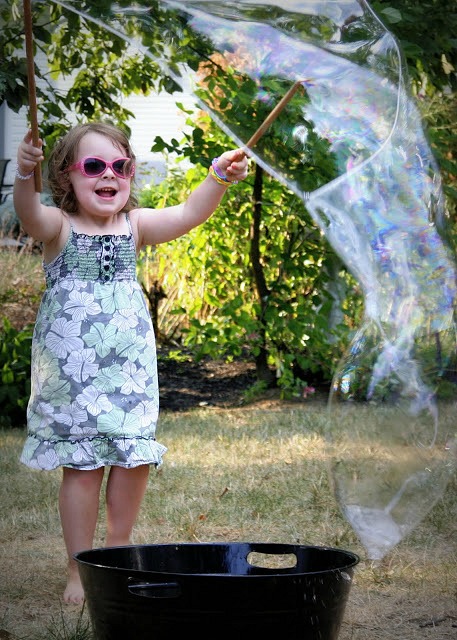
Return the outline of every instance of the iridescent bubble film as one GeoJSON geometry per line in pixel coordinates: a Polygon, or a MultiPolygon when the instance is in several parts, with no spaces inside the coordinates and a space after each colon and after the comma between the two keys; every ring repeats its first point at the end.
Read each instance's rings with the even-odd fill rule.
{"type": "MultiPolygon", "coordinates": [[[[456,335],[454,320],[456,273],[454,257],[445,240],[445,214],[440,179],[414,100],[410,97],[403,59],[397,42],[365,1],[270,0],[266,1],[164,0],[160,2],[106,3],[101,26],[122,36],[151,58],[159,60],[170,77],[194,98],[235,141],[243,147],[295,83],[299,89],[248,153],[257,163],[295,193],[364,290],[365,318],[335,374],[329,401],[328,441],[335,494],[344,514],[359,537],[370,558],[379,559],[411,532],[441,497],[455,468],[456,335]],[[181,64],[169,65],[169,52],[181,55],[181,64]],[[163,47],[149,45],[160,34],[163,47]]],[[[84,2],[56,2],[79,13],[84,2]]]]}

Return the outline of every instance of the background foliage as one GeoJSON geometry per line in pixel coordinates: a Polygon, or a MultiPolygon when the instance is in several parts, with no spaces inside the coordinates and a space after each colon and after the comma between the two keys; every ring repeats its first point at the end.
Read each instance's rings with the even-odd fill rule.
{"type": "MultiPolygon", "coordinates": [[[[260,386],[279,385],[285,397],[299,395],[308,384],[328,385],[335,366],[363,312],[359,288],[312,221],[303,204],[259,167],[253,167],[249,179],[230,191],[214,217],[202,227],[175,242],[149,250],[140,257],[139,270],[162,339],[174,341],[192,348],[197,356],[254,358],[260,386]]],[[[78,120],[109,119],[126,128],[126,120],[132,115],[120,105],[122,94],[180,90],[156,60],[165,59],[176,73],[183,62],[196,70],[207,55],[204,41],[194,41],[184,26],[169,25],[157,2],[146,2],[154,18],[148,31],[142,31],[142,45],[148,47],[154,59],[131,50],[125,41],[103,29],[103,18],[111,3],[106,0],[94,5],[84,0],[77,4],[79,9],[96,15],[101,24],[94,24],[52,2],[33,4],[35,42],[48,61],[50,72],[36,68],[41,132],[48,149],[69,126],[68,113],[76,114],[78,120]],[[57,92],[49,80],[59,77],[72,77],[72,86],[66,93],[57,92]]],[[[400,0],[394,4],[378,0],[371,5],[400,41],[411,78],[411,87],[424,117],[431,143],[443,173],[450,227],[454,236],[457,197],[456,122],[457,15],[444,0],[400,0]]],[[[171,167],[167,180],[157,188],[146,189],[140,196],[144,205],[156,207],[182,200],[204,175],[210,159],[233,145],[205,113],[187,113],[193,131],[182,140],[155,140],[151,149],[191,160],[195,167],[185,173],[171,167]]],[[[5,63],[0,68],[0,100],[16,111],[27,102],[21,2],[0,0],[0,49],[5,63]]],[[[307,176],[310,191],[332,178],[334,169],[325,141],[315,138],[310,158],[313,169],[307,176]]],[[[253,127],[253,115],[250,110],[252,86],[238,88],[245,100],[246,112],[238,115],[241,127],[253,127]]],[[[142,24],[126,14],[124,27],[132,37],[138,36],[142,24]]],[[[208,92],[213,91],[213,83],[232,82],[231,77],[208,78],[208,92]]],[[[123,0],[117,4],[128,8],[129,3],[123,0]]],[[[257,122],[267,115],[258,113],[257,122]]]]}

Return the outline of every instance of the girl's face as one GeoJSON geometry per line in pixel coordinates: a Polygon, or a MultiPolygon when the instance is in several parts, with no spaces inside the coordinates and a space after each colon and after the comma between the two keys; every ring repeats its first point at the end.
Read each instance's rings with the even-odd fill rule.
{"type": "MultiPolygon", "coordinates": [[[[93,177],[89,177],[83,174],[79,168],[72,169],[69,173],[70,178],[78,203],[78,210],[79,214],[87,213],[91,216],[111,217],[123,209],[130,195],[131,177],[123,178],[116,174],[111,167],[107,166],[105,171],[100,175],[93,177]]],[[[78,146],[77,154],[74,160],[74,164],[87,157],[93,157],[100,158],[108,162],[127,156],[126,150],[117,146],[106,136],[89,131],[81,140],[78,146]]]]}

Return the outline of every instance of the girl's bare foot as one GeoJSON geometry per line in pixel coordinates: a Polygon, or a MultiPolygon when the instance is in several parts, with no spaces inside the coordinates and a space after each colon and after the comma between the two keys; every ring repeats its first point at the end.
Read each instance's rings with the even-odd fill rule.
{"type": "Polygon", "coordinates": [[[66,587],[64,592],[63,599],[66,604],[71,604],[82,605],[85,599],[84,592],[79,574],[77,567],[70,567],[68,571],[68,578],[66,587]]]}

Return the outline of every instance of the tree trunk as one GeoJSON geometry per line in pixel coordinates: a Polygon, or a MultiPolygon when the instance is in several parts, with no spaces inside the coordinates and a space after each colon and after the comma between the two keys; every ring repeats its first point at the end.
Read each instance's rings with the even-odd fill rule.
{"type": "Polygon", "coordinates": [[[262,215],[263,171],[260,166],[256,165],[255,169],[254,190],[253,194],[254,200],[253,217],[250,229],[250,257],[256,291],[259,301],[260,312],[258,316],[259,326],[260,349],[258,354],[254,357],[256,366],[257,380],[264,382],[270,387],[274,386],[275,382],[275,377],[274,372],[268,367],[268,350],[266,344],[266,329],[264,321],[264,313],[267,305],[270,292],[265,279],[264,272],[261,262],[260,247],[260,226],[262,215]]]}
{"type": "Polygon", "coordinates": [[[150,311],[154,332],[157,342],[162,338],[158,323],[159,308],[159,304],[162,299],[167,298],[167,296],[162,286],[158,280],[155,280],[149,289],[147,289],[143,282],[141,285],[142,289],[149,303],[150,311]]]}

